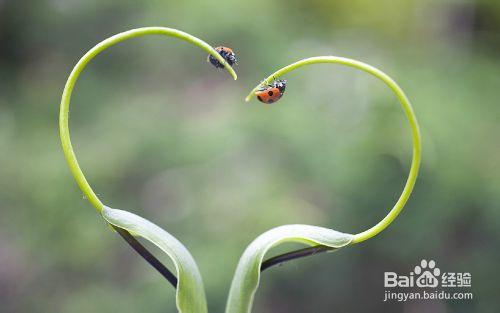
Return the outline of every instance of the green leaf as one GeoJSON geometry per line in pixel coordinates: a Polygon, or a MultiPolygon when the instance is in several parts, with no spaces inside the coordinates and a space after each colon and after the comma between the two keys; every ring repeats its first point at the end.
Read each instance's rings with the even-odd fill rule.
{"type": "Polygon", "coordinates": [[[285,242],[298,242],[313,246],[316,245],[322,245],[334,248],[340,248],[349,244],[353,239],[353,235],[339,232],[334,230],[321,227],[306,225],[286,225],[274,228],[262,234],[253,241],[247,248],[241,258],[237,267],[232,283],[226,308],[226,313],[247,313],[251,312],[254,296],[259,284],[260,276],[260,270],[263,259],[267,251],[273,247],[285,242]]]}
{"type": "Polygon", "coordinates": [[[176,305],[180,313],[203,313],[207,312],[207,308],[205,294],[202,279],[198,268],[193,258],[184,245],[178,240],[160,227],[145,219],[139,216],[129,212],[110,208],[105,206],[103,210],[102,215],[106,221],[113,225],[128,231],[133,235],[142,237],[155,245],[169,256],[174,263],[177,273],[178,283],[176,293],[176,305]]]}

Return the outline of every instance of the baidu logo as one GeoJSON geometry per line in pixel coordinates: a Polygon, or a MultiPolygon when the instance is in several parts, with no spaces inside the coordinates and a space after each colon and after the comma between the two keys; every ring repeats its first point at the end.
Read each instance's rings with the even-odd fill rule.
{"type": "Polygon", "coordinates": [[[459,273],[453,272],[443,272],[436,266],[436,262],[433,260],[422,259],[418,265],[413,268],[415,269],[407,275],[400,275],[394,272],[384,272],[384,287],[390,288],[399,287],[414,287],[425,288],[448,287],[471,287],[471,282],[472,278],[470,273],[466,272],[459,273]]]}
{"type": "Polygon", "coordinates": [[[429,287],[434,288],[438,286],[439,282],[438,277],[440,276],[441,272],[439,268],[437,268],[434,260],[426,261],[428,260],[422,259],[420,265],[416,265],[414,271],[415,275],[420,275],[416,279],[416,287],[429,287]]]}
{"type": "Polygon", "coordinates": [[[397,301],[401,302],[413,300],[469,300],[473,299],[473,294],[467,290],[461,289],[442,289],[455,287],[460,288],[470,288],[472,278],[470,272],[444,272],[436,266],[436,262],[433,260],[422,259],[419,264],[415,266],[413,270],[406,275],[401,275],[394,272],[384,272],[384,287],[386,287],[384,294],[384,301],[397,301]],[[410,288],[403,291],[398,288],[410,288]],[[424,289],[414,289],[416,288],[426,288],[424,289]]]}

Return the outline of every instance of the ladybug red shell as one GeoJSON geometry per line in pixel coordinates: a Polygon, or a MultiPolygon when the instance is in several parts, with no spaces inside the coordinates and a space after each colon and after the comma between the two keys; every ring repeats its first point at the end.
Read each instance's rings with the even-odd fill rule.
{"type": "Polygon", "coordinates": [[[265,85],[258,89],[255,93],[256,96],[259,101],[270,104],[278,101],[283,95],[285,91],[286,87],[286,80],[276,80],[271,84],[265,85]]]}
{"type": "MultiPolygon", "coordinates": [[[[226,60],[226,61],[231,67],[238,62],[237,61],[235,54],[231,48],[222,46],[219,46],[214,49],[226,60]]],[[[211,55],[209,55],[207,59],[208,63],[209,62],[217,68],[224,68],[224,65],[217,60],[216,58],[211,55]]]]}

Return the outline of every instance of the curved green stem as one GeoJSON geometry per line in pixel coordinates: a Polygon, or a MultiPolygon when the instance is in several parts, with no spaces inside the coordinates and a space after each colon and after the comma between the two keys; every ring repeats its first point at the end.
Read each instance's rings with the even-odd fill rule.
{"type": "Polygon", "coordinates": [[[410,102],[402,90],[393,79],[383,72],[374,67],[362,62],[347,58],[331,56],[321,56],[304,59],[284,67],[272,74],[252,90],[245,100],[248,102],[260,86],[264,84],[268,84],[277,78],[296,69],[310,64],[327,63],[331,63],[343,65],[358,69],[368,73],[376,77],[382,81],[393,91],[400,103],[406,116],[411,128],[413,143],[413,154],[412,161],[408,177],[401,195],[393,207],[389,212],[382,220],[372,227],[362,232],[355,235],[352,243],[358,243],[366,240],[376,235],[389,226],[402,210],[411,194],[417,178],[421,159],[421,138],[418,123],[414,112],[410,102]]]}
{"type": "Polygon", "coordinates": [[[59,118],[60,136],[65,157],[72,173],[80,188],[86,197],[101,215],[104,208],[103,204],[94,192],[86,179],[79,165],[71,143],[68,123],[69,117],[69,108],[71,95],[77,80],[80,74],[91,60],[104,50],[120,42],[133,38],[148,35],[162,35],[177,38],[193,44],[199,47],[209,54],[215,57],[233,77],[236,81],[237,76],[232,67],[227,64],[217,51],[204,41],[189,34],[175,29],[160,27],[145,27],[131,30],[117,34],[101,42],[88,51],[78,62],[69,76],[62,95],[59,118]]]}

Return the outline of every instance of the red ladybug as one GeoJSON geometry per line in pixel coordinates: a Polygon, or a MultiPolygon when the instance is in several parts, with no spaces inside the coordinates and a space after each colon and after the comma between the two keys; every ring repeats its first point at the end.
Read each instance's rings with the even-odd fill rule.
{"type": "Polygon", "coordinates": [[[285,91],[286,87],[286,80],[275,80],[273,83],[263,86],[256,91],[255,94],[258,100],[264,103],[268,103],[268,104],[276,102],[282,97],[285,91]]]}
{"type": "MultiPolygon", "coordinates": [[[[237,60],[235,54],[231,48],[226,47],[222,46],[219,46],[214,49],[226,60],[226,61],[232,68],[233,64],[237,64],[237,60]]],[[[217,60],[216,58],[211,55],[209,55],[207,59],[208,63],[209,62],[217,68],[224,68],[224,65],[217,60]]]]}

